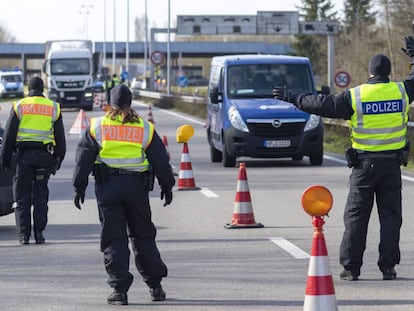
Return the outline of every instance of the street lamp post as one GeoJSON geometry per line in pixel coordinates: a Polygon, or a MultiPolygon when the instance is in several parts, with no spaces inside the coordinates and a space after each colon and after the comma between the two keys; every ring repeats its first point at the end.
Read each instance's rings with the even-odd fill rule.
{"type": "Polygon", "coordinates": [[[112,73],[115,74],[116,72],[116,32],[116,0],[113,0],[113,33],[112,52],[112,73]]]}
{"type": "Polygon", "coordinates": [[[170,40],[171,26],[170,20],[171,12],[171,5],[170,0],[168,0],[168,23],[167,38],[168,36],[167,43],[167,94],[170,95],[171,87],[170,81],[171,71],[171,57],[170,44],[171,38],[170,40]]]}
{"type": "Polygon", "coordinates": [[[144,76],[145,82],[146,87],[148,87],[147,83],[148,79],[147,75],[148,67],[148,17],[147,4],[147,0],[145,0],[145,22],[144,20],[145,26],[145,30],[144,49],[144,76]]]}
{"type": "Polygon", "coordinates": [[[85,38],[88,39],[88,16],[91,11],[91,10],[93,7],[93,5],[81,5],[81,10],[80,8],[79,14],[83,15],[83,30],[85,34],[85,38]]]}

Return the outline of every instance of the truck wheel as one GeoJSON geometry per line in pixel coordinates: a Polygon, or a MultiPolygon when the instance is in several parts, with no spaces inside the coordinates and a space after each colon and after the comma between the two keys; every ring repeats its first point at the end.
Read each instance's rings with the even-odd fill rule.
{"type": "Polygon", "coordinates": [[[89,105],[85,107],[85,110],[88,111],[92,111],[93,109],[93,101],[92,104],[89,105]]]}
{"type": "Polygon", "coordinates": [[[236,157],[230,156],[227,149],[226,144],[223,141],[223,143],[222,162],[224,167],[235,167],[236,161],[236,157]]]}
{"type": "Polygon", "coordinates": [[[211,162],[216,163],[221,162],[222,160],[222,152],[221,152],[215,148],[214,147],[211,143],[210,146],[210,154],[211,162]]]}

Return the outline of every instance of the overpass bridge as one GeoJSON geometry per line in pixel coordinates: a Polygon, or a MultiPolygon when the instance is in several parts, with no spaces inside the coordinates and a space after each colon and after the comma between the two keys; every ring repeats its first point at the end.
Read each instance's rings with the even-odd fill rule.
{"type": "MultiPolygon", "coordinates": [[[[172,63],[176,63],[179,58],[210,58],[217,55],[236,54],[245,54],[249,53],[258,54],[290,54],[292,50],[289,44],[280,44],[261,42],[216,42],[172,41],[170,44],[170,52],[172,63]]],[[[25,74],[34,69],[40,70],[40,68],[27,68],[27,62],[32,59],[43,60],[45,56],[45,43],[0,43],[0,59],[20,59],[20,66],[25,74]]],[[[146,45],[149,49],[148,56],[153,51],[159,51],[166,54],[168,49],[167,42],[151,42],[149,45],[144,42],[128,42],[128,57],[132,59],[144,59],[146,45]]],[[[105,57],[107,60],[113,58],[113,42],[95,42],[95,51],[102,54],[105,49],[105,57]]],[[[115,42],[115,59],[126,59],[127,42],[115,42]]]]}

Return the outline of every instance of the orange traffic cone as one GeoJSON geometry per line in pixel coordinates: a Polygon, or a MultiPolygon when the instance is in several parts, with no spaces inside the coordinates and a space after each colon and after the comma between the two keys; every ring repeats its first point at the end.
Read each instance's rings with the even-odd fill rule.
{"type": "Polygon", "coordinates": [[[69,136],[71,134],[77,134],[81,136],[83,132],[89,125],[89,119],[86,115],[83,109],[81,109],[78,114],[69,132],[69,136]]]}
{"type": "Polygon", "coordinates": [[[187,143],[183,143],[183,149],[181,159],[179,175],[178,184],[178,190],[197,190],[201,188],[195,186],[195,181],[192,170],[191,160],[189,155],[187,143]]]}
{"type": "Polygon", "coordinates": [[[235,200],[233,215],[231,224],[226,224],[225,227],[229,229],[236,228],[260,228],[265,227],[260,223],[256,223],[252,207],[250,193],[247,178],[245,163],[240,163],[238,178],[237,189],[235,200]]]}
{"type": "Polygon", "coordinates": [[[308,275],[304,305],[304,311],[318,311],[322,310],[327,311],[338,311],[332,275],[329,264],[329,260],[322,227],[324,223],[323,217],[319,216],[313,217],[314,232],[308,275]]]}
{"type": "Polygon", "coordinates": [[[152,123],[155,124],[155,122],[153,118],[152,109],[152,105],[149,105],[148,110],[148,117],[147,121],[152,123]]]}

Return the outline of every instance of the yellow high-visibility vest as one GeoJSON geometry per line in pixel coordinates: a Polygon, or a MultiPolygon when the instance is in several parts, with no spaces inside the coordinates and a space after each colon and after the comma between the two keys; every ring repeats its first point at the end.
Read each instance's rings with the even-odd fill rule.
{"type": "Polygon", "coordinates": [[[106,116],[96,118],[91,118],[90,133],[100,146],[100,151],[95,163],[104,163],[110,167],[123,169],[132,171],[143,172],[148,170],[149,162],[146,157],[145,150],[151,142],[154,134],[154,128],[153,124],[140,118],[140,122],[122,124],[120,117],[118,115],[115,121],[106,116]]]}
{"type": "Polygon", "coordinates": [[[373,152],[399,150],[405,146],[406,142],[407,125],[408,121],[409,99],[402,82],[390,82],[388,83],[366,84],[350,89],[352,105],[354,112],[349,123],[351,132],[352,147],[360,150],[373,152]]]}
{"type": "Polygon", "coordinates": [[[53,129],[53,125],[60,114],[60,106],[58,103],[41,96],[34,96],[32,97],[27,97],[19,101],[14,103],[13,108],[20,122],[16,139],[17,142],[27,141],[34,142],[43,142],[43,144],[47,144],[51,143],[55,145],[53,129]]]}

